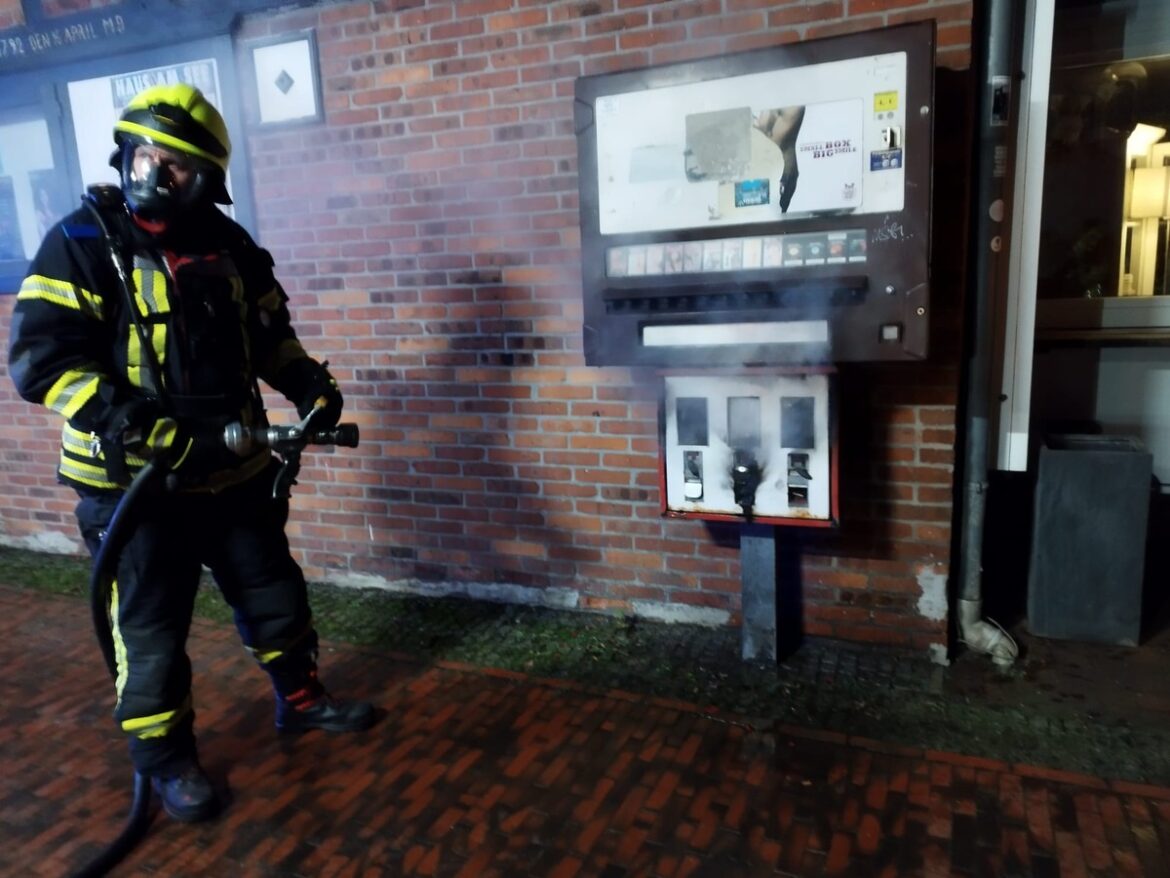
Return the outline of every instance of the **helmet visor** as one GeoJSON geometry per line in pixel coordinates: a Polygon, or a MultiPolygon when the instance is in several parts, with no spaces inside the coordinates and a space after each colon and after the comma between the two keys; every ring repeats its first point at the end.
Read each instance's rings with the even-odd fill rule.
{"type": "Polygon", "coordinates": [[[205,169],[197,159],[175,150],[148,143],[127,144],[123,170],[124,182],[128,197],[142,213],[160,217],[195,204],[202,194],[207,174],[205,169]]]}

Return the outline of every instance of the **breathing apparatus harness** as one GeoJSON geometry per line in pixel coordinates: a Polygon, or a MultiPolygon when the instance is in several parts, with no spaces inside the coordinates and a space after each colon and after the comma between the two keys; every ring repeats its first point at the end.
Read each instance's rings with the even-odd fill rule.
{"type": "MultiPolygon", "coordinates": [[[[161,457],[150,458],[134,477],[117,504],[94,558],[90,581],[91,613],[96,636],[110,675],[117,677],[118,668],[109,612],[110,594],[121,551],[134,525],[133,514],[138,498],[160,487],[173,490],[177,485],[161,457]]],[[[225,426],[222,439],[226,447],[240,455],[267,447],[281,458],[281,467],[274,481],[273,498],[287,499],[300,468],[301,451],[308,445],[357,447],[360,433],[356,423],[342,423],[329,430],[310,430],[315,408],[298,425],[249,428],[237,422],[225,426]]],[[[105,245],[141,347],[161,412],[171,412],[171,401],[163,381],[161,368],[135,304],[133,283],[125,269],[122,238],[112,231],[104,212],[114,210],[128,212],[123,193],[113,185],[89,186],[81,201],[94,218],[105,245]]],[[[96,878],[107,874],[141,841],[150,827],[151,778],[134,772],[132,807],[121,832],[97,857],[76,873],[73,878],[96,878]]],[[[259,387],[253,386],[259,400],[259,387]]]]}

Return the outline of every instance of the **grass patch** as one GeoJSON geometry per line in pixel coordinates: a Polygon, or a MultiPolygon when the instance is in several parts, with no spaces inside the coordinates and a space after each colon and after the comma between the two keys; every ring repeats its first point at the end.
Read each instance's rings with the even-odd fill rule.
{"type": "Polygon", "coordinates": [[[87,594],[90,571],[88,558],[39,553],[7,547],[0,547],[0,581],[16,586],[29,588],[47,593],[83,597],[87,594]]]}

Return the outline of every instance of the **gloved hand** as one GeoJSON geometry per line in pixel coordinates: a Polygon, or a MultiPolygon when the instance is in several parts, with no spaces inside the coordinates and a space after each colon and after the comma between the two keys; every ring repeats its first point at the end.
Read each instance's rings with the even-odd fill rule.
{"type": "MultiPolygon", "coordinates": [[[[100,438],[103,459],[109,480],[118,484],[127,484],[130,480],[126,459],[127,452],[142,455],[151,453],[144,448],[145,439],[160,415],[157,405],[152,400],[140,398],[107,399],[111,406],[108,418],[100,438]]],[[[107,397],[115,397],[114,388],[108,388],[107,397]]]]}
{"type": "Polygon", "coordinates": [[[143,440],[143,450],[150,456],[159,458],[174,472],[190,473],[202,471],[209,472],[225,466],[225,448],[220,438],[201,436],[185,429],[175,419],[163,417],[156,420],[143,440]]]}
{"type": "Polygon", "coordinates": [[[300,400],[297,404],[298,415],[302,420],[313,411],[313,415],[309,423],[309,428],[313,430],[326,430],[336,426],[341,417],[344,401],[336,381],[323,365],[306,387],[300,400]]]}

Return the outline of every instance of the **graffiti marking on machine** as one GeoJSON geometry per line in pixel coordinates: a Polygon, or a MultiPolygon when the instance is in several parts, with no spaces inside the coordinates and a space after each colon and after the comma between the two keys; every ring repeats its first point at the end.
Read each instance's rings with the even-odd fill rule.
{"type": "Polygon", "coordinates": [[[873,238],[876,243],[882,243],[890,241],[909,240],[913,238],[913,234],[908,232],[902,223],[894,220],[888,216],[883,219],[881,224],[874,231],[873,238]]]}

